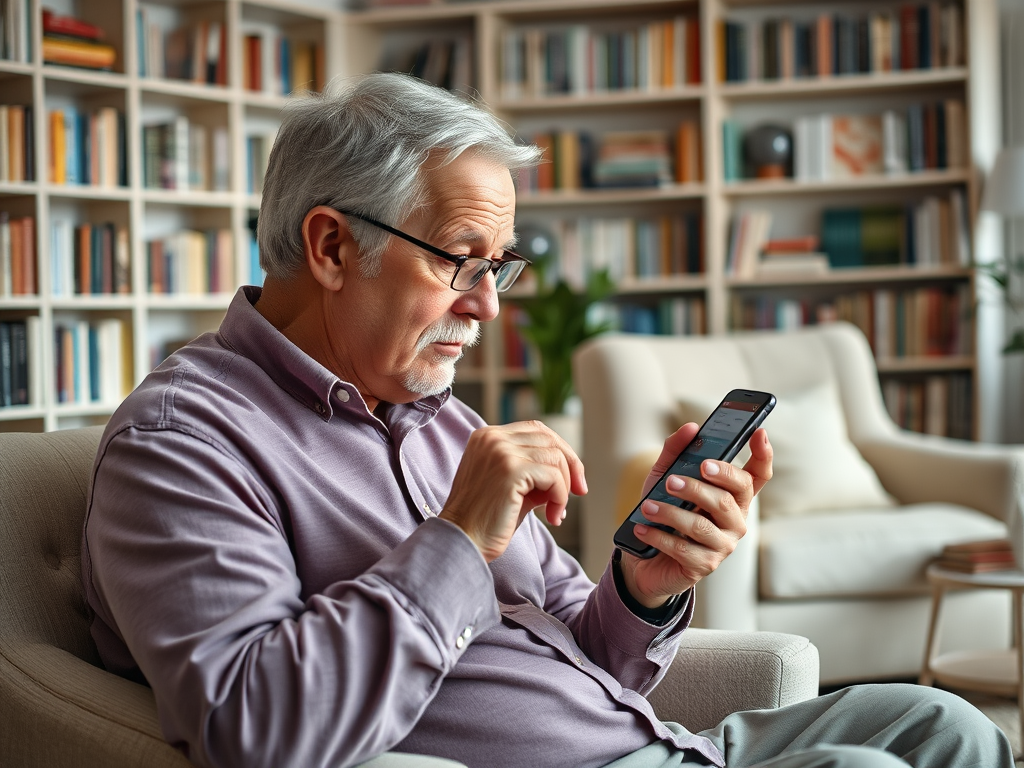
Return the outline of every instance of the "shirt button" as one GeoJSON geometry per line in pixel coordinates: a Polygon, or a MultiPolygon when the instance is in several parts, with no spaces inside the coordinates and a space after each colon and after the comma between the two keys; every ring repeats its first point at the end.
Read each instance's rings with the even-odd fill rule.
{"type": "Polygon", "coordinates": [[[465,644],[465,638],[461,635],[456,638],[455,644],[457,649],[462,649],[465,644]]]}
{"type": "Polygon", "coordinates": [[[348,391],[344,388],[340,388],[337,393],[337,399],[343,403],[347,403],[350,399],[350,395],[348,391]]]}
{"type": "Polygon", "coordinates": [[[579,655],[574,655],[574,659],[576,664],[580,666],[583,666],[583,662],[579,655]]]}
{"type": "Polygon", "coordinates": [[[431,515],[432,513],[431,509],[427,503],[424,503],[423,507],[426,514],[431,515]]]}
{"type": "Polygon", "coordinates": [[[461,637],[467,640],[471,637],[473,630],[472,626],[466,626],[463,631],[461,637]]]}
{"type": "Polygon", "coordinates": [[[321,402],[317,402],[315,406],[315,410],[320,414],[323,415],[325,412],[325,407],[321,402]]]}

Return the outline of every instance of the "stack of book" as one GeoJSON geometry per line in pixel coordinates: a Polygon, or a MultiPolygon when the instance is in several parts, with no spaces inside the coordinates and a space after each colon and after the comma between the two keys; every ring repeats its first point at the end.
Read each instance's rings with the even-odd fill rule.
{"type": "Polygon", "coordinates": [[[57,184],[80,184],[105,187],[127,186],[126,126],[124,113],[113,107],[103,107],[90,111],[68,106],[48,112],[50,181],[57,184]]]}
{"type": "Polygon", "coordinates": [[[24,405],[40,405],[42,401],[41,369],[38,350],[41,349],[40,321],[38,316],[30,316],[25,319],[6,322],[0,322],[0,407],[24,405]]]}
{"type": "Polygon", "coordinates": [[[820,240],[815,234],[803,236],[768,240],[763,247],[757,269],[758,275],[809,274],[820,274],[828,271],[829,267],[828,255],[819,250],[820,240]]]}
{"type": "Polygon", "coordinates": [[[172,78],[213,85],[227,85],[227,53],[226,24],[220,21],[204,20],[167,32],[160,25],[149,21],[149,9],[141,7],[137,10],[136,23],[138,46],[138,72],[141,77],[172,78]]]}
{"type": "Polygon", "coordinates": [[[666,185],[673,181],[673,167],[667,131],[653,130],[619,131],[606,133],[601,140],[593,168],[593,180],[596,187],[642,187],[666,185]]]}
{"type": "Polygon", "coordinates": [[[1007,538],[959,543],[945,546],[936,562],[941,568],[968,573],[975,573],[1015,569],[1014,556],[1007,538]]]}
{"type": "Polygon", "coordinates": [[[0,182],[19,182],[35,180],[35,145],[34,114],[32,105],[0,105],[0,182]]]}
{"type": "Polygon", "coordinates": [[[102,42],[104,34],[102,29],[92,24],[70,16],[60,16],[44,8],[42,14],[43,27],[42,50],[44,62],[98,70],[112,70],[116,61],[116,50],[112,45],[102,42]]]}
{"type": "Polygon", "coordinates": [[[38,281],[36,265],[35,228],[35,219],[30,216],[12,216],[4,210],[0,215],[0,298],[5,297],[36,294],[38,289],[38,281]]]}

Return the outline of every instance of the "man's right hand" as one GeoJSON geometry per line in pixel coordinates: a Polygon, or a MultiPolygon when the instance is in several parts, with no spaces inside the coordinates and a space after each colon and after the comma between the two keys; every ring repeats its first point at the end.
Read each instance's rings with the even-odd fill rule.
{"type": "Polygon", "coordinates": [[[474,542],[488,563],[504,552],[516,530],[530,510],[543,505],[548,523],[559,525],[563,518],[570,493],[581,495],[587,491],[582,462],[570,446],[552,430],[540,422],[532,421],[480,428],[471,435],[455,477],[447,503],[439,516],[459,526],[474,542]]]}

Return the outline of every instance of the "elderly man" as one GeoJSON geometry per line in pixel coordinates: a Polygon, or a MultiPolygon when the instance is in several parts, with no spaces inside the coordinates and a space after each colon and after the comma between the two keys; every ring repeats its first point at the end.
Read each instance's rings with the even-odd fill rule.
{"type": "MultiPolygon", "coordinates": [[[[746,469],[706,460],[702,480],[672,484],[672,492],[706,514],[662,504],[655,514],[679,535],[641,526],[636,535],[662,552],[648,561],[617,555],[596,586],[556,544],[531,509],[558,525],[570,494],[586,493],[583,465],[567,444],[539,423],[488,426],[449,394],[455,364],[525,264],[513,251],[515,194],[510,171],[536,163],[537,149],[517,145],[486,111],[401,75],[364,77],[339,94],[301,101],[286,111],[266,175],[258,234],[267,284],[238,291],[218,332],[195,340],[156,369],[112,417],[97,454],[83,545],[83,566],[94,637],[107,668],[152,685],[165,738],[200,765],[347,767],[393,750],[453,758],[472,766],[897,766],[1012,766],[1007,740],[977,711],[947,693],[908,686],[858,687],[778,712],[738,713],[703,735],[658,720],[643,696],[662,677],[693,611],[693,585],[723,561],[743,534],[748,503],[771,474],[771,449],[763,429],[754,435],[746,469]]],[[[650,484],[696,432],[691,423],[668,439],[650,484]]]]}

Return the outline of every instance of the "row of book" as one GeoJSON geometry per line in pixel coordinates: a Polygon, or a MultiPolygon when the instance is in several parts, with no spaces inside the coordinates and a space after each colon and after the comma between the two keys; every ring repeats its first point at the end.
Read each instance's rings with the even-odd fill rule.
{"type": "Polygon", "coordinates": [[[155,189],[227,191],[230,187],[230,146],[228,130],[225,126],[211,127],[192,121],[186,115],[179,115],[169,122],[146,125],[142,127],[143,161],[143,182],[145,187],[155,189]]]}
{"type": "Polygon", "coordinates": [[[0,212],[0,298],[23,295],[33,295],[38,293],[38,279],[36,262],[35,219],[30,216],[12,216],[7,212],[0,212]]]}
{"type": "Polygon", "coordinates": [[[273,95],[285,95],[301,91],[320,91],[323,87],[326,75],[323,44],[303,39],[292,39],[281,34],[279,29],[267,25],[251,29],[245,33],[242,46],[242,86],[248,90],[273,95]]]}
{"type": "Polygon", "coordinates": [[[652,304],[625,303],[607,304],[602,307],[602,315],[610,321],[613,327],[622,332],[653,335],[703,335],[706,331],[706,307],[704,297],[674,297],[660,300],[652,304]]]}
{"type": "Polygon", "coordinates": [[[861,290],[826,298],[795,298],[767,295],[733,298],[731,325],[734,329],[775,329],[788,330],[843,319],[858,326],[865,335],[878,359],[955,356],[969,355],[972,351],[972,322],[973,304],[968,284],[950,287],[861,290]]]}
{"type": "Polygon", "coordinates": [[[724,20],[719,22],[717,63],[720,81],[734,82],[814,77],[962,66],[965,60],[963,10],[959,3],[931,3],[905,4],[892,9],[881,9],[855,15],[825,13],[796,19],[788,17],[766,18],[746,21],[724,20]]]}
{"type": "Polygon", "coordinates": [[[883,400],[890,416],[899,427],[916,432],[965,440],[973,440],[973,405],[971,376],[967,373],[932,374],[921,381],[907,381],[890,377],[882,383],[883,400]]]}
{"type": "Polygon", "coordinates": [[[247,184],[246,189],[249,194],[262,194],[264,177],[268,166],[269,156],[276,134],[271,133],[249,135],[246,139],[246,174],[247,184]]]}
{"type": "Polygon", "coordinates": [[[32,0],[0,0],[0,59],[24,63],[29,63],[32,59],[32,38],[29,21],[32,15],[32,0]]]}
{"type": "Polygon", "coordinates": [[[0,105],[0,182],[35,181],[35,152],[34,111],[31,105],[0,105]]]}
{"type": "Polygon", "coordinates": [[[899,265],[927,267],[945,265],[967,267],[972,263],[969,226],[966,200],[962,188],[953,188],[946,196],[928,195],[920,203],[903,206],[880,206],[861,208],[829,208],[822,211],[821,248],[828,254],[830,266],[836,268],[899,265]]]}
{"type": "Polygon", "coordinates": [[[203,294],[232,292],[236,286],[234,249],[232,235],[229,228],[203,231],[184,230],[164,238],[146,242],[149,292],[156,294],[203,294]]]}
{"type": "Polygon", "coordinates": [[[49,111],[49,138],[50,180],[57,184],[79,184],[103,187],[127,186],[128,174],[125,117],[123,112],[113,107],[102,107],[89,111],[69,106],[49,111]]]}
{"type": "Polygon", "coordinates": [[[434,36],[425,42],[408,50],[395,51],[382,62],[381,70],[403,72],[457,93],[469,94],[473,92],[473,53],[472,40],[466,36],[447,39],[439,36],[434,36]]]}
{"type": "Polygon", "coordinates": [[[518,190],[525,192],[598,188],[654,187],[677,183],[699,183],[704,179],[700,128],[696,120],[688,119],[681,122],[673,137],[668,130],[653,129],[626,131],[612,131],[596,136],[588,131],[560,130],[536,134],[529,139],[544,150],[544,159],[537,167],[520,171],[517,178],[518,190]]]}
{"type": "Polygon", "coordinates": [[[625,29],[620,24],[595,26],[576,24],[560,28],[511,28],[503,34],[499,43],[499,67],[500,91],[503,98],[512,99],[562,94],[580,94],[627,89],[654,90],[701,83],[701,54],[699,20],[696,16],[678,16],[625,29]]]}
{"type": "Polygon", "coordinates": [[[109,71],[113,69],[117,60],[117,52],[114,46],[104,41],[105,34],[101,27],[71,16],[59,15],[48,9],[44,8],[42,12],[42,57],[44,62],[82,68],[109,71]]]}
{"type": "Polygon", "coordinates": [[[126,331],[124,322],[118,318],[105,318],[92,322],[82,320],[71,322],[58,322],[54,329],[55,382],[57,402],[85,405],[99,403],[116,406],[131,389],[130,368],[124,361],[131,359],[130,336],[126,331]]]}
{"type": "MultiPolygon", "coordinates": [[[[908,105],[905,110],[889,110],[877,115],[842,115],[824,114],[801,116],[793,122],[791,167],[786,173],[799,181],[844,179],[864,176],[962,168],[968,165],[965,109],[962,100],[949,99],[935,103],[917,103],[908,105]]],[[[723,146],[723,175],[726,182],[756,177],[756,170],[744,150],[746,127],[739,121],[728,119],[721,123],[723,146]]]]}
{"type": "Polygon", "coordinates": [[[8,321],[0,322],[0,407],[39,405],[42,400],[42,390],[38,351],[40,347],[40,320],[38,316],[30,316],[23,320],[8,321]]]}
{"type": "Polygon", "coordinates": [[[56,297],[68,298],[74,295],[126,294],[131,292],[130,247],[127,227],[110,222],[74,224],[65,220],[51,222],[50,243],[52,294],[56,297]]]}
{"type": "Polygon", "coordinates": [[[595,218],[587,217],[555,221],[551,227],[558,247],[554,265],[554,275],[564,280],[572,287],[579,289],[585,286],[588,274],[605,268],[614,282],[660,278],[675,275],[700,274],[704,272],[704,246],[703,217],[700,212],[685,212],[679,214],[647,218],[595,218]]]}
{"type": "Polygon", "coordinates": [[[227,55],[226,24],[216,20],[204,20],[169,31],[150,20],[150,10],[143,5],[136,10],[136,26],[138,45],[138,73],[140,77],[169,78],[211,85],[227,85],[227,55]]]}
{"type": "Polygon", "coordinates": [[[905,112],[889,110],[880,115],[855,115],[839,116],[826,114],[799,117],[794,123],[793,140],[794,145],[793,176],[798,180],[824,180],[849,178],[868,175],[891,174],[968,167],[964,103],[952,98],[940,103],[915,104],[908,106],[905,112]]]}

